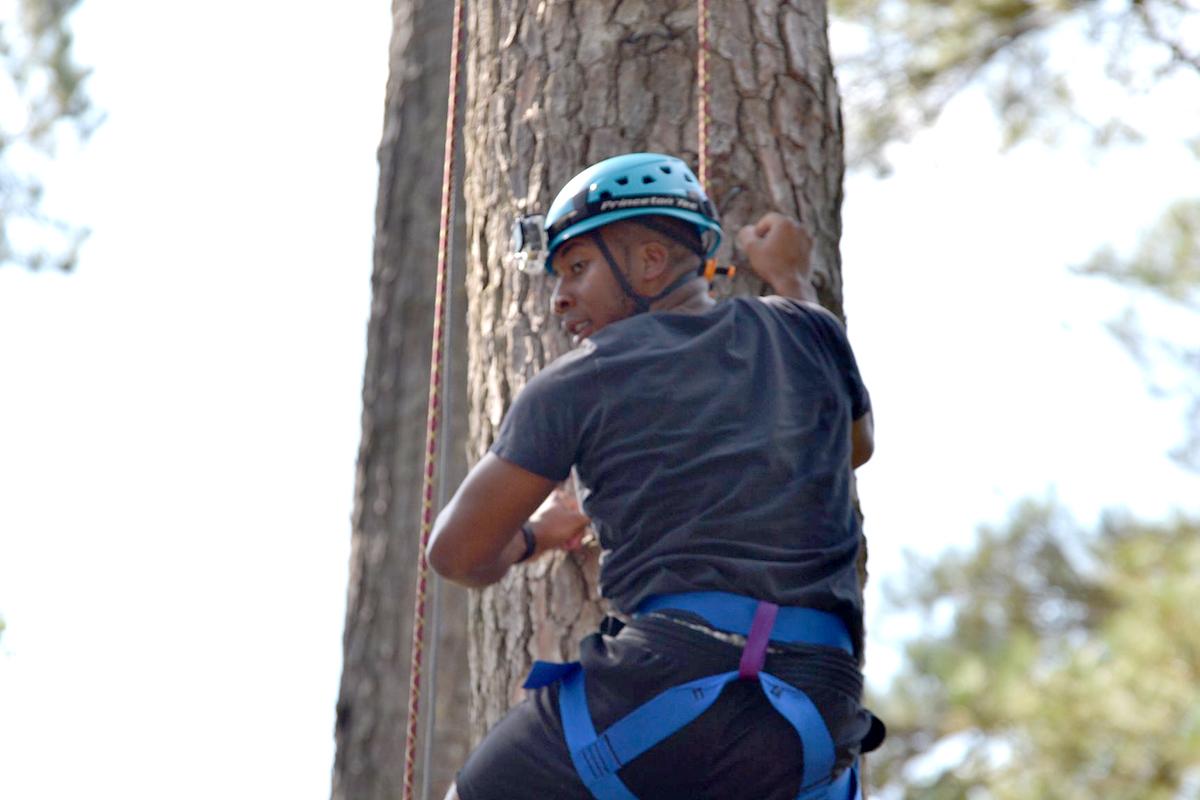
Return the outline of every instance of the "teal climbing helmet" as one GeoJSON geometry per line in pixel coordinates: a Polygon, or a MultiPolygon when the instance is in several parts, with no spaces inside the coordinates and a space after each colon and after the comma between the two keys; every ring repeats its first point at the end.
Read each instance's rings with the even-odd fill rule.
{"type": "Polygon", "coordinates": [[[681,159],[657,153],[635,153],[610,158],[590,166],[571,179],[556,196],[544,221],[546,247],[544,267],[550,273],[554,252],[567,241],[578,235],[620,220],[651,215],[669,216],[692,223],[697,229],[704,253],[697,253],[706,259],[715,253],[721,241],[721,227],[714,207],[690,168],[681,159]]]}

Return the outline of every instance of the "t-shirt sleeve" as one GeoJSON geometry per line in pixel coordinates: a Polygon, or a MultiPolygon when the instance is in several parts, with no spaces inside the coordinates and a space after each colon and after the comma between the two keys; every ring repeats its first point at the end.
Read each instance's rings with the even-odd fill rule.
{"type": "Polygon", "coordinates": [[[839,319],[826,309],[815,304],[774,296],[762,298],[769,303],[783,309],[792,315],[798,315],[798,321],[813,331],[813,335],[820,341],[822,349],[832,360],[834,369],[841,378],[851,404],[852,419],[858,420],[871,410],[870,397],[861,376],[844,327],[839,319]]]}
{"type": "Polygon", "coordinates": [[[490,451],[499,457],[522,468],[551,480],[561,481],[566,479],[578,453],[587,411],[585,404],[589,395],[580,380],[586,373],[587,363],[570,362],[556,362],[534,377],[518,395],[506,413],[490,451]]]}
{"type": "Polygon", "coordinates": [[[870,397],[860,374],[855,357],[842,324],[831,313],[813,310],[812,313],[818,318],[836,365],[845,382],[845,387],[851,402],[852,419],[858,420],[871,410],[870,397]]]}

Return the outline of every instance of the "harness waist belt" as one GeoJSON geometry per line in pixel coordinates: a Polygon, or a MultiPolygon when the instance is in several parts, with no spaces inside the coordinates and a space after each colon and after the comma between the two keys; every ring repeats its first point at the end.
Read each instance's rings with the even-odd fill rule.
{"type": "MultiPolygon", "coordinates": [[[[754,598],[714,591],[704,591],[650,596],[639,604],[635,616],[670,609],[689,612],[701,617],[716,629],[749,637],[760,602],[754,598]]],[[[801,643],[835,647],[853,654],[851,639],[846,627],[836,615],[812,609],[797,607],[780,607],[770,631],[770,640],[786,643],[801,643]]]]}

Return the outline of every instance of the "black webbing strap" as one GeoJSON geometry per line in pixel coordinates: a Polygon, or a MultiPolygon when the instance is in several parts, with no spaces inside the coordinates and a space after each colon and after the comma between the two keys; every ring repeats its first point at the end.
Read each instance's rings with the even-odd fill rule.
{"type": "Polygon", "coordinates": [[[658,294],[650,297],[638,294],[621,271],[598,230],[591,233],[591,237],[600,250],[617,282],[624,292],[635,304],[635,314],[648,312],[652,304],[662,299],[689,281],[695,278],[696,274],[692,271],[684,272],[658,294]]]}

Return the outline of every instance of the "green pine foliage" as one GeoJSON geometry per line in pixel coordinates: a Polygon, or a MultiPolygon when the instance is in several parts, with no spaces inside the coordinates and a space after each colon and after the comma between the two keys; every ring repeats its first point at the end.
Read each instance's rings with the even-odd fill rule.
{"type": "Polygon", "coordinates": [[[42,186],[38,176],[38,165],[53,153],[57,138],[69,130],[85,138],[100,120],[83,89],[87,73],[74,63],[68,17],[80,0],[18,0],[9,7],[13,14],[0,20],[0,59],[5,67],[0,82],[0,105],[6,110],[0,117],[0,222],[0,265],[16,264],[35,269],[45,267],[69,270],[74,266],[76,254],[85,232],[46,215],[42,208],[42,186]]]}
{"type": "Polygon", "coordinates": [[[1128,258],[1123,258],[1111,248],[1101,249],[1082,270],[1085,274],[1101,275],[1137,289],[1147,289],[1190,310],[1200,312],[1200,200],[1179,201],[1169,207],[1155,226],[1142,234],[1137,250],[1128,258]]]}
{"type": "MultiPolygon", "coordinates": [[[[858,43],[838,60],[847,118],[847,161],[888,172],[886,153],[888,143],[906,140],[938,119],[949,101],[971,86],[983,86],[990,96],[1007,146],[1034,136],[1053,142],[1065,130],[1084,127],[1097,147],[1138,139],[1137,120],[1124,119],[1107,107],[1083,109],[1075,98],[1081,82],[1102,80],[1131,95],[1150,94],[1163,79],[1177,72],[1200,77],[1200,4],[1173,0],[832,0],[831,9],[846,30],[840,39],[858,43]]],[[[1103,248],[1082,271],[1104,276],[1160,297],[1194,315],[1200,313],[1200,200],[1173,205],[1132,257],[1103,248]]],[[[1180,396],[1186,408],[1184,440],[1170,454],[1183,467],[1200,471],[1200,346],[1145,332],[1139,315],[1131,309],[1109,328],[1144,368],[1148,382],[1155,393],[1180,396]]],[[[1200,156],[1199,134],[1187,143],[1200,156]]]]}
{"type": "Polygon", "coordinates": [[[1005,529],[983,529],[973,551],[945,555],[930,563],[914,563],[906,588],[893,592],[893,601],[925,616],[932,632],[910,643],[907,663],[884,697],[874,702],[889,724],[889,742],[871,765],[873,781],[890,798],[1102,798],[1174,799],[1194,795],[1200,785],[1200,631],[1196,618],[1200,594],[1200,520],[1179,517],[1159,525],[1113,516],[1092,532],[1079,529],[1064,513],[1047,504],[1027,503],[1017,509],[1005,529]]]}
{"type": "Polygon", "coordinates": [[[1053,0],[833,0],[830,5],[836,19],[848,28],[844,40],[858,43],[840,57],[838,67],[848,120],[848,161],[887,172],[886,144],[907,139],[936,120],[951,99],[969,86],[981,84],[986,87],[1003,128],[1006,145],[1033,135],[1051,139],[1068,124],[1084,124],[1098,145],[1137,137],[1136,121],[1111,117],[1087,118],[1076,105],[1073,87],[1080,78],[1103,77],[1128,92],[1143,92],[1177,69],[1200,72],[1200,43],[1183,41],[1177,32],[1200,11],[1194,4],[1167,0],[1131,0],[1124,2],[1053,0]],[[1064,58],[1060,48],[1068,40],[1103,54],[1102,75],[1080,74],[1078,59],[1064,58]]]}

